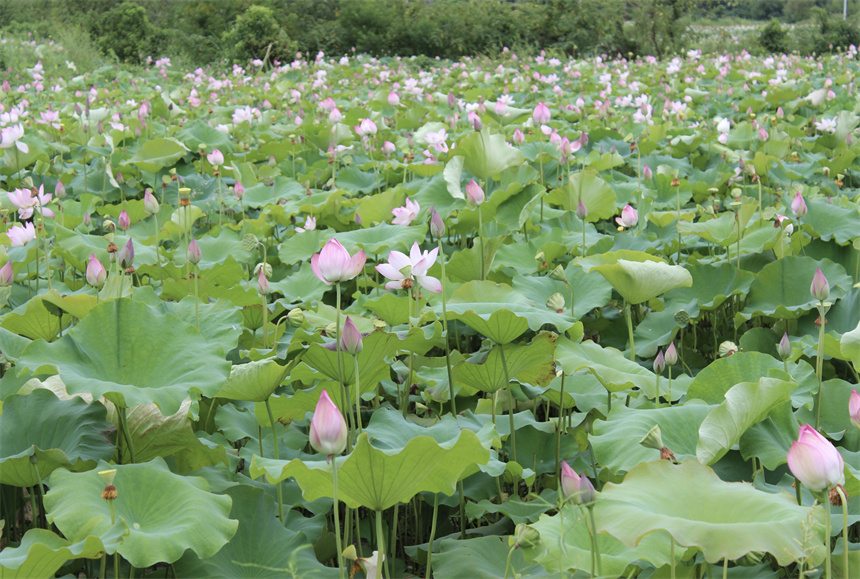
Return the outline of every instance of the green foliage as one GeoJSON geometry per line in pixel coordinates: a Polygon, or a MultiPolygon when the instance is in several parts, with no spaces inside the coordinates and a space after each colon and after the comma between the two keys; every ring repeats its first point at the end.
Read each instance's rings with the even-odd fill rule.
{"type": "Polygon", "coordinates": [[[784,53],[788,51],[788,41],[787,34],[778,20],[774,18],[769,22],[767,26],[762,29],[758,39],[759,43],[765,51],[773,53],[784,53]]]}
{"type": "Polygon", "coordinates": [[[236,21],[230,32],[224,35],[225,44],[230,47],[233,58],[240,61],[247,61],[251,59],[277,59],[284,58],[290,51],[290,41],[276,20],[271,9],[263,6],[254,5],[247,9],[236,21]]]}
{"type": "Polygon", "coordinates": [[[127,1],[104,13],[93,24],[91,32],[97,39],[97,43],[105,53],[112,53],[120,60],[124,62],[140,62],[145,56],[151,52],[156,36],[156,32],[149,20],[145,8],[133,2],[127,1]]]}
{"type": "Polygon", "coordinates": [[[814,0],[788,0],[782,10],[783,16],[787,22],[791,23],[806,20],[810,16],[812,7],[815,6],[814,0]]]}

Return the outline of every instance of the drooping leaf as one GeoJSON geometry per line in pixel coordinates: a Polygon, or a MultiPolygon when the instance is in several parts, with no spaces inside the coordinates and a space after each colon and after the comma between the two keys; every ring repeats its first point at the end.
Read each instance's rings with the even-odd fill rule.
{"type": "Polygon", "coordinates": [[[187,151],[186,146],[174,139],[170,138],[157,138],[146,142],[140,147],[132,157],[121,163],[123,165],[127,165],[132,164],[142,170],[154,173],[162,169],[173,166],[187,151]]]}
{"type": "Polygon", "coordinates": [[[70,559],[84,558],[89,559],[98,559],[105,553],[111,554],[115,552],[125,530],[123,526],[114,526],[113,533],[99,537],[89,536],[74,545],[51,531],[37,528],[28,530],[17,547],[8,546],[0,552],[0,579],[31,579],[39,577],[54,577],[57,571],[70,559]]]}

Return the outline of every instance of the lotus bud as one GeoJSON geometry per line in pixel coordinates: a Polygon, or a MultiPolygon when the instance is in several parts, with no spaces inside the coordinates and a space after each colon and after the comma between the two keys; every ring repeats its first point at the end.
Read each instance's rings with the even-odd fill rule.
{"type": "Polygon", "coordinates": [[[555,293],[546,301],[546,305],[549,309],[554,311],[561,314],[564,310],[565,302],[565,298],[559,293],[555,293]]]}
{"type": "Polygon", "coordinates": [[[194,265],[198,264],[202,258],[202,253],[200,248],[196,240],[192,238],[188,245],[187,252],[187,261],[194,265]]]}
{"type": "Polygon", "coordinates": [[[665,367],[665,359],[662,348],[660,349],[653,363],[653,370],[655,374],[660,375],[663,371],[665,367]]]}
{"type": "Polygon", "coordinates": [[[270,286],[263,267],[259,268],[258,283],[258,293],[262,296],[266,296],[270,291],[270,286]]]}
{"type": "Polygon", "coordinates": [[[7,262],[0,270],[0,287],[6,287],[12,284],[14,280],[14,274],[11,261],[7,261],[7,262]]]}
{"type": "Polygon", "coordinates": [[[628,204],[623,208],[621,217],[617,217],[616,221],[621,227],[628,228],[635,227],[638,223],[638,214],[634,208],[628,204]]]}
{"type": "Polygon", "coordinates": [[[582,220],[585,221],[588,215],[588,210],[586,206],[580,198],[577,206],[576,213],[577,217],[582,220]]]}
{"type": "Polygon", "coordinates": [[[533,112],[533,119],[535,123],[539,125],[548,123],[551,118],[551,113],[549,107],[545,103],[541,101],[536,106],[533,112]]]}
{"type": "Polygon", "coordinates": [[[540,541],[540,532],[524,523],[521,523],[516,526],[514,534],[509,541],[513,542],[511,546],[519,548],[531,548],[537,546],[540,541]]]}
{"type": "Polygon", "coordinates": [[[291,326],[296,328],[301,327],[304,323],[304,311],[300,308],[295,308],[289,311],[287,316],[288,322],[291,326]]]}
{"type": "Polygon", "coordinates": [[[554,280],[563,282],[568,283],[563,269],[561,265],[558,265],[550,272],[549,277],[554,280]]]}
{"type": "Polygon", "coordinates": [[[346,447],[347,437],[347,426],[340,411],[324,389],[314,411],[309,430],[309,440],[312,447],[317,451],[329,457],[342,453],[346,447]]]}
{"type": "Polygon", "coordinates": [[[215,148],[212,152],[207,155],[207,159],[210,164],[216,167],[221,167],[224,163],[224,158],[222,154],[219,149],[215,148]]]}
{"type": "Polygon", "coordinates": [[[430,232],[432,236],[438,239],[445,235],[446,229],[445,225],[443,220],[435,208],[431,208],[430,232]]]}
{"type": "Polygon", "coordinates": [[[55,185],[54,197],[58,199],[63,199],[66,195],[66,190],[64,185],[61,180],[58,180],[56,186],[55,185]]]}
{"type": "Polygon", "coordinates": [[[126,269],[133,265],[134,257],[134,251],[132,239],[130,238],[128,241],[118,253],[118,257],[119,263],[122,269],[126,269]]]}
{"type": "Polygon", "coordinates": [[[588,504],[594,501],[594,488],[589,479],[585,476],[580,476],[563,460],[561,470],[561,485],[563,494],[566,499],[576,504],[588,504]]]}
{"type": "Polygon", "coordinates": [[[472,179],[466,188],[466,196],[469,203],[475,206],[481,205],[484,202],[485,198],[484,192],[480,186],[472,179]]]}
{"type": "Polygon", "coordinates": [[[810,291],[813,297],[821,302],[825,301],[829,296],[830,290],[828,281],[819,267],[817,269],[810,287],[810,291]]]}
{"type": "Polygon", "coordinates": [[[646,164],[643,168],[643,172],[642,177],[647,180],[648,180],[652,179],[653,175],[653,173],[650,167],[646,164]]]}
{"type": "Polygon", "coordinates": [[[792,473],[796,477],[813,492],[822,492],[844,483],[844,462],[840,454],[830,442],[809,425],[802,425],[800,429],[798,439],[792,443],[787,456],[787,462],[792,473]]]}
{"type": "Polygon", "coordinates": [[[852,425],[856,428],[860,429],[860,393],[855,389],[853,389],[849,400],[849,415],[852,425]]]}
{"type": "Polygon", "coordinates": [[[119,185],[120,185],[124,184],[125,180],[123,174],[119,171],[118,171],[116,176],[116,180],[119,185]]]}
{"type": "Polygon", "coordinates": [[[152,215],[158,213],[159,209],[159,204],[156,198],[152,193],[150,189],[146,189],[144,196],[144,208],[148,215],[152,215]]]}
{"type": "Polygon", "coordinates": [[[718,353],[720,357],[728,357],[735,353],[739,350],[738,346],[734,342],[728,341],[724,341],[719,345],[718,353]]]}
{"type": "Polygon", "coordinates": [[[665,446],[662,439],[661,430],[659,425],[655,424],[643,438],[639,442],[639,444],[645,447],[657,450],[661,450],[665,446]]]}
{"type": "Polygon", "coordinates": [[[386,156],[390,155],[395,152],[396,148],[395,144],[390,141],[385,140],[382,146],[382,151],[386,156]]]}
{"type": "Polygon", "coordinates": [[[126,211],[122,210],[118,217],[118,224],[121,229],[125,231],[130,227],[130,218],[126,211]]]}
{"type": "Polygon", "coordinates": [[[341,333],[340,341],[342,350],[352,355],[356,355],[363,350],[362,336],[358,329],[349,316],[348,315],[341,333]]]}
{"type": "Polygon", "coordinates": [[[777,347],[777,351],[781,359],[787,360],[791,354],[791,347],[789,339],[787,333],[784,334],[777,347]]]}
{"type": "Polygon", "coordinates": [[[394,91],[390,91],[388,95],[387,99],[390,106],[395,107],[399,106],[400,100],[398,93],[394,91]]]}
{"type": "Polygon", "coordinates": [[[791,209],[796,217],[801,218],[807,214],[807,206],[800,192],[797,192],[791,204],[791,209]]]}
{"type": "Polygon", "coordinates": [[[447,103],[449,108],[454,109],[457,105],[457,100],[453,92],[449,92],[447,99],[447,103]]]}
{"type": "Polygon", "coordinates": [[[525,141],[525,136],[523,132],[518,127],[513,134],[512,140],[514,144],[518,145],[522,145],[525,141]]]}
{"type": "Polygon", "coordinates": [[[240,201],[244,197],[245,189],[242,184],[237,180],[233,189],[235,198],[240,201]]]}
{"type": "Polygon", "coordinates": [[[665,363],[670,366],[675,366],[678,362],[678,355],[673,341],[667,348],[664,355],[665,363]]]}
{"type": "Polygon", "coordinates": [[[102,287],[106,279],[107,275],[105,268],[92,252],[86,270],[86,281],[92,286],[98,288],[102,287]]]}

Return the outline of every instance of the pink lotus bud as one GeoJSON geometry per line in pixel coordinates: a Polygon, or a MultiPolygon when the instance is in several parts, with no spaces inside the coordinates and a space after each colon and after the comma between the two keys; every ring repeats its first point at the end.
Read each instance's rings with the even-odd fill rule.
{"type": "MultiPolygon", "coordinates": [[[[265,266],[259,268],[258,283],[258,293],[262,296],[266,296],[270,291],[270,286],[267,278],[265,274],[265,266]]],[[[189,251],[190,253],[190,246],[189,251]]]]}
{"type": "Polygon", "coordinates": [[[7,262],[0,270],[0,287],[5,287],[10,285],[14,280],[14,274],[11,261],[7,261],[7,262]]]}
{"type": "Polygon", "coordinates": [[[159,209],[159,204],[157,200],[150,190],[146,188],[144,196],[144,208],[148,215],[152,215],[158,213],[159,209]]]}
{"type": "MultiPolygon", "coordinates": [[[[563,141],[561,136],[554,130],[550,135],[549,139],[551,144],[557,147],[561,148],[563,141]]],[[[569,141],[568,143],[568,150],[569,148],[569,141]]]]}
{"type": "Polygon", "coordinates": [[[92,225],[91,217],[89,212],[88,212],[84,214],[83,221],[84,225],[88,227],[92,225]]]}
{"type": "Polygon", "coordinates": [[[125,231],[130,227],[130,220],[129,216],[124,209],[120,213],[118,219],[118,224],[121,229],[125,231]]]}
{"type": "Polygon", "coordinates": [[[323,283],[330,285],[337,282],[350,280],[356,277],[363,269],[366,263],[366,256],[363,249],[351,257],[346,248],[335,239],[330,239],[324,246],[320,252],[312,255],[311,266],[314,273],[323,283]]]}
{"type": "Polygon", "coordinates": [[[788,359],[791,354],[791,347],[789,339],[787,333],[784,333],[784,335],[780,341],[777,346],[777,351],[779,356],[784,360],[788,359]]]}
{"type": "Polygon", "coordinates": [[[589,479],[585,476],[578,476],[565,460],[561,462],[561,489],[563,494],[566,499],[576,504],[588,504],[594,501],[594,488],[589,479]]]}
{"type": "Polygon", "coordinates": [[[523,132],[518,128],[514,132],[512,139],[513,143],[517,145],[522,145],[525,141],[525,136],[523,132]]]}
{"type": "Polygon", "coordinates": [[[86,279],[89,284],[94,287],[99,288],[104,284],[107,274],[105,269],[101,262],[97,259],[93,253],[92,253],[86,269],[86,279]]]}
{"type": "Polygon", "coordinates": [[[400,99],[398,93],[394,91],[391,91],[388,95],[388,102],[390,106],[395,107],[399,106],[400,102],[400,99]]]}
{"type": "Polygon", "coordinates": [[[792,473],[813,492],[819,492],[824,491],[844,483],[844,462],[840,454],[830,442],[809,425],[802,425],[800,429],[798,439],[792,443],[787,456],[788,465],[792,473]]]}
{"type": "Polygon", "coordinates": [[[118,171],[116,176],[116,180],[118,184],[122,185],[125,182],[123,174],[122,175],[121,171],[118,171]]]}
{"type": "Polygon", "coordinates": [[[782,107],[778,107],[776,114],[776,117],[780,119],[784,118],[786,116],[782,107]]]}
{"type": "Polygon", "coordinates": [[[202,253],[200,248],[196,240],[192,238],[188,245],[186,258],[188,262],[192,264],[197,265],[202,258],[202,253]]]}
{"type": "Polygon", "coordinates": [[[312,447],[317,451],[329,457],[340,454],[346,448],[347,436],[347,428],[346,423],[340,411],[324,389],[314,411],[309,430],[309,440],[312,447]]]}
{"type": "Polygon", "coordinates": [[[224,158],[222,154],[219,149],[215,148],[211,153],[207,154],[207,159],[210,164],[214,166],[219,167],[224,164],[224,158]]]}
{"type": "Polygon", "coordinates": [[[476,206],[481,205],[485,199],[484,193],[481,187],[472,179],[466,188],[466,196],[469,203],[476,206]]]}
{"type": "Polygon", "coordinates": [[[457,100],[453,93],[449,92],[447,99],[447,103],[449,108],[454,109],[457,105],[457,100]]]}
{"type": "Polygon", "coordinates": [[[665,359],[662,348],[660,349],[653,363],[653,369],[654,373],[658,375],[662,373],[665,367],[665,359]]]}
{"type": "Polygon", "coordinates": [[[812,297],[822,302],[829,297],[830,290],[828,281],[819,267],[814,275],[810,290],[812,297]]]}
{"type": "Polygon", "coordinates": [[[359,126],[353,128],[358,135],[364,136],[369,135],[375,135],[377,132],[377,127],[375,123],[369,118],[365,118],[360,122],[359,126]]]}
{"type": "Polygon", "coordinates": [[[446,228],[443,220],[435,208],[431,208],[430,232],[433,237],[440,238],[445,234],[446,228]]]}
{"type": "Polygon", "coordinates": [[[64,185],[61,180],[58,180],[55,188],[54,197],[58,199],[63,199],[66,195],[66,190],[64,185]]]}
{"type": "Polygon", "coordinates": [[[126,269],[132,265],[134,260],[134,252],[133,243],[130,237],[128,241],[122,248],[118,253],[118,258],[120,265],[122,269],[126,269]]]}
{"type": "Polygon", "coordinates": [[[360,214],[356,213],[354,217],[354,222],[355,220],[356,225],[361,226],[363,222],[361,217],[360,214]]]}
{"type": "Polygon", "coordinates": [[[860,429],[860,393],[855,389],[853,389],[849,401],[849,414],[852,425],[856,428],[860,429]]]}
{"type": "Polygon", "coordinates": [[[391,155],[396,150],[396,146],[392,142],[385,140],[382,146],[382,151],[387,157],[387,155],[391,155]]]}
{"type": "Polygon", "coordinates": [[[580,198],[577,205],[576,214],[578,218],[584,221],[588,215],[588,211],[586,206],[580,198]]]}
{"type": "Polygon", "coordinates": [[[551,113],[549,107],[545,103],[541,101],[536,106],[533,112],[533,119],[536,124],[544,124],[549,122],[551,118],[551,113]]]}
{"type": "Polygon", "coordinates": [[[643,166],[642,176],[645,180],[649,180],[653,178],[653,173],[650,167],[647,164],[643,166]]]}
{"type": "Polygon", "coordinates": [[[623,208],[621,217],[616,217],[616,221],[621,227],[630,228],[636,226],[638,223],[638,214],[634,208],[628,204],[623,208]]]}
{"type": "Polygon", "coordinates": [[[358,329],[352,320],[347,315],[347,318],[341,333],[340,341],[342,350],[352,355],[356,355],[363,350],[362,336],[358,329]]]}
{"type": "Polygon", "coordinates": [[[666,350],[664,358],[667,365],[672,366],[676,365],[678,362],[678,355],[673,341],[666,350]]]}
{"type": "Polygon", "coordinates": [[[7,93],[11,91],[11,86],[8,80],[9,79],[4,79],[2,86],[2,91],[7,93]]]}
{"type": "Polygon", "coordinates": [[[801,218],[807,214],[807,206],[800,192],[797,192],[791,204],[791,209],[796,217],[801,218]]]}
{"type": "Polygon", "coordinates": [[[241,183],[237,180],[234,186],[234,195],[237,200],[241,200],[244,196],[245,192],[245,189],[241,183]]]}

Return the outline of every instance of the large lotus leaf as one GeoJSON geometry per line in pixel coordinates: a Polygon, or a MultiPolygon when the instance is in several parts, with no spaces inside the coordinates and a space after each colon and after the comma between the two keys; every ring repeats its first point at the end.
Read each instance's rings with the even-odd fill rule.
{"type": "MultiPolygon", "coordinates": [[[[739,443],[739,448],[743,459],[748,461],[750,457],[757,457],[766,469],[775,470],[781,465],[787,463],[787,453],[793,441],[797,438],[798,428],[798,420],[793,414],[791,404],[786,402],[776,406],[766,419],[750,427],[741,437],[739,443]]],[[[845,406],[842,406],[843,414],[845,406]]]]}
{"type": "Polygon", "coordinates": [[[507,386],[505,370],[501,360],[500,348],[504,347],[509,380],[515,379],[522,383],[537,386],[544,386],[555,378],[555,370],[553,362],[553,353],[555,349],[555,337],[549,334],[542,333],[529,344],[502,346],[498,345],[492,349],[485,360],[479,364],[463,361],[455,367],[455,384],[466,387],[468,391],[494,392],[507,386]]]}
{"type": "Polygon", "coordinates": [[[576,211],[580,200],[584,203],[588,211],[586,221],[593,223],[602,220],[610,219],[616,212],[616,195],[613,189],[602,179],[598,175],[597,171],[590,169],[571,174],[570,181],[566,184],[553,190],[549,197],[549,202],[561,205],[565,210],[576,211]]]}
{"type": "Polygon", "coordinates": [[[858,236],[858,223],[860,223],[860,210],[856,205],[852,207],[844,207],[829,201],[821,196],[807,200],[808,213],[801,220],[802,225],[811,227],[814,237],[819,237],[826,242],[834,238],[839,245],[846,245],[858,236]]]}
{"type": "Polygon", "coordinates": [[[593,269],[601,273],[619,294],[629,303],[636,304],[647,301],[673,289],[692,286],[693,279],[689,272],[681,266],[674,265],[653,261],[631,261],[620,259],[615,263],[596,266],[593,269]]]}
{"type": "Polygon", "coordinates": [[[745,382],[735,385],[726,392],[724,401],[710,412],[699,428],[699,439],[696,449],[697,458],[703,464],[710,465],[716,462],[734,446],[751,426],[765,419],[772,410],[780,404],[789,400],[789,393],[797,384],[772,378],[763,378],[756,382],[745,382]]]}
{"type": "Polygon", "coordinates": [[[595,308],[603,306],[611,301],[612,289],[606,280],[596,276],[589,277],[581,268],[571,265],[565,271],[566,282],[555,280],[548,276],[524,276],[518,273],[513,277],[513,288],[523,293],[538,304],[545,303],[554,293],[560,293],[565,299],[565,308],[570,312],[570,293],[573,289],[574,319],[580,319],[595,308]]]}
{"type": "Polygon", "coordinates": [[[47,518],[70,540],[78,542],[90,535],[103,536],[112,532],[110,506],[101,496],[105,484],[96,471],[116,469],[114,484],[119,496],[113,501],[117,525],[127,526],[129,532],[118,549],[119,554],[137,568],[144,568],[159,562],[173,563],[189,548],[203,558],[213,556],[236,532],[238,522],[228,518],[232,502],[229,497],[210,493],[204,478],[179,476],[170,471],[163,459],[158,458],[148,463],[125,465],[111,465],[102,461],[97,469],[78,474],[62,469],[55,471],[50,480],[50,490],[44,497],[47,518]]]}
{"type": "Polygon", "coordinates": [[[242,332],[242,316],[240,311],[231,303],[227,300],[218,300],[213,303],[200,303],[193,297],[189,296],[178,302],[166,302],[162,301],[158,304],[163,310],[172,314],[181,319],[190,325],[197,327],[197,317],[199,312],[199,330],[204,339],[211,344],[222,348],[225,353],[229,352],[236,347],[242,332]]]}
{"type": "Polygon", "coordinates": [[[56,468],[63,467],[79,470],[90,468],[99,460],[109,458],[115,450],[110,441],[103,433],[109,431],[111,424],[106,421],[105,407],[98,403],[88,404],[79,398],[61,400],[49,390],[37,389],[30,394],[11,396],[5,400],[0,417],[0,482],[20,487],[37,485],[40,477],[44,482],[56,468]],[[36,463],[31,462],[34,456],[36,463]]]}
{"type": "Polygon", "coordinates": [[[393,225],[386,223],[382,223],[373,227],[355,230],[339,234],[336,238],[352,253],[363,248],[368,255],[375,255],[387,258],[388,251],[394,249],[407,253],[415,241],[420,243],[425,239],[427,228],[424,224],[411,226],[393,225]]]}
{"type": "Polygon", "coordinates": [[[122,162],[121,165],[127,165],[132,164],[144,171],[154,173],[162,169],[173,166],[188,150],[183,144],[176,140],[171,138],[158,138],[146,142],[138,149],[132,157],[122,162]]]}
{"type": "Polygon", "coordinates": [[[200,394],[214,398],[227,376],[230,366],[221,349],[207,342],[194,327],[173,316],[141,303],[123,299],[103,303],[95,307],[88,316],[55,343],[36,341],[27,347],[18,365],[33,370],[47,366],[57,369],[70,394],[86,392],[96,397],[108,394],[124,407],[153,402],[167,415],[174,414],[187,396],[200,394]]]}
{"type": "Polygon", "coordinates": [[[683,221],[678,225],[678,229],[682,235],[694,234],[710,242],[723,246],[734,244],[737,240],[737,231],[734,213],[726,212],[716,218],[694,222],[687,222],[683,221]]]}
{"type": "Polygon", "coordinates": [[[489,513],[501,513],[511,519],[514,524],[529,523],[536,521],[540,515],[555,508],[557,493],[546,488],[538,499],[525,502],[516,495],[510,497],[501,504],[497,504],[489,500],[482,500],[476,503],[471,501],[467,502],[465,512],[469,520],[477,520],[489,513]]]}
{"type": "Polygon", "coordinates": [[[100,537],[89,536],[79,542],[73,544],[48,530],[35,528],[26,533],[17,547],[7,547],[0,552],[0,579],[31,579],[39,577],[55,577],[55,573],[69,560],[78,558],[97,559],[105,553],[111,554],[115,552],[125,530],[124,526],[118,525],[113,528],[113,534],[100,537]]]}
{"type": "MultiPolygon", "coordinates": [[[[465,540],[445,539],[439,542],[438,547],[434,544],[433,569],[433,576],[439,579],[460,579],[466,577],[473,579],[497,579],[505,575],[508,554],[511,548],[506,537],[492,535],[465,540]]],[[[522,549],[515,549],[511,558],[511,577],[548,578],[551,574],[537,563],[527,562],[524,558],[522,549]]]]}
{"type": "Polygon", "coordinates": [[[314,301],[319,300],[329,288],[324,282],[320,281],[309,267],[299,267],[298,271],[288,274],[278,282],[270,282],[271,292],[281,294],[285,297],[277,302],[287,308],[295,305],[309,306],[314,301]]]}
{"type": "MultiPolygon", "coordinates": [[[[400,347],[398,335],[377,330],[364,337],[362,341],[363,349],[358,355],[359,377],[360,383],[375,384],[390,373],[390,368],[386,360],[400,347]]],[[[330,350],[318,344],[311,344],[304,355],[303,360],[307,365],[321,372],[329,378],[335,380],[339,379],[336,350],[330,350]]],[[[355,366],[351,355],[341,352],[341,367],[344,384],[351,385],[355,383],[355,366]]]]}
{"type": "Polygon", "coordinates": [[[338,576],[337,569],[323,566],[315,557],[313,546],[305,535],[285,526],[272,515],[275,511],[272,497],[262,490],[246,485],[237,485],[226,490],[225,494],[232,498],[231,518],[238,520],[238,530],[229,543],[211,557],[202,559],[189,550],[175,565],[178,575],[188,577],[275,578],[281,578],[289,576],[314,578],[319,577],[333,578],[338,576]]]}
{"type": "Polygon", "coordinates": [[[610,392],[618,392],[634,388],[639,388],[650,398],[656,398],[656,384],[657,378],[654,373],[624,357],[621,352],[613,348],[605,348],[594,342],[589,340],[577,343],[563,337],[558,340],[555,356],[557,361],[567,374],[574,374],[582,370],[594,374],[610,392]]]}
{"type": "Polygon", "coordinates": [[[666,293],[665,299],[675,301],[686,302],[690,300],[697,300],[699,308],[706,310],[712,310],[720,306],[730,297],[734,295],[746,296],[755,277],[752,273],[739,269],[733,265],[725,262],[711,264],[698,264],[685,266],[693,278],[693,286],[679,288],[666,293]]]}
{"type": "MultiPolygon", "coordinates": [[[[491,452],[484,446],[476,434],[470,430],[463,430],[459,437],[442,444],[427,436],[420,436],[410,439],[401,449],[381,450],[372,447],[367,433],[362,433],[352,453],[345,457],[335,457],[338,463],[339,499],[352,508],[362,506],[375,510],[383,510],[410,499],[420,491],[452,495],[456,489],[456,483],[468,468],[488,462],[491,452]]],[[[295,477],[302,489],[304,498],[311,501],[324,497],[332,497],[332,465],[323,460],[315,461],[265,459],[254,455],[249,472],[254,479],[265,474],[271,482],[278,482],[290,476],[295,477]]]]}
{"type": "Polygon", "coordinates": [[[855,370],[860,371],[860,324],[858,324],[857,328],[842,335],[840,342],[841,354],[853,363],[855,370]]]}
{"type": "MultiPolygon", "coordinates": [[[[724,559],[735,560],[751,552],[771,553],[780,565],[787,565],[805,556],[801,546],[805,544],[803,535],[810,516],[809,508],[798,506],[794,498],[787,493],[771,494],[757,490],[748,483],[726,483],[710,468],[691,459],[678,466],[663,460],[641,464],[629,472],[620,484],[607,483],[602,490],[595,512],[598,529],[611,534],[629,546],[637,545],[649,533],[665,529],[680,546],[700,548],[706,561],[713,563],[724,559]]],[[[823,541],[823,525],[814,525],[815,542],[823,541]]],[[[816,512],[812,517],[823,518],[823,513],[816,512]]]]}
{"type": "Polygon", "coordinates": [[[4,314],[0,327],[21,336],[34,340],[40,339],[48,341],[54,341],[62,330],[66,328],[71,322],[70,317],[61,318],[57,313],[57,308],[45,299],[44,295],[34,297],[11,312],[4,314]]]}
{"type": "Polygon", "coordinates": [[[310,260],[313,254],[319,252],[326,242],[333,237],[333,233],[331,230],[311,230],[294,235],[282,243],[279,248],[278,256],[281,262],[288,265],[296,263],[310,260]]]}
{"type": "Polygon", "coordinates": [[[594,422],[593,433],[589,438],[592,444],[597,461],[614,473],[628,472],[641,463],[660,459],[660,450],[645,447],[639,443],[656,424],[660,428],[664,445],[673,451],[678,460],[695,457],[697,440],[695,435],[702,422],[712,409],[712,406],[695,403],[688,403],[683,405],[665,406],[659,409],[649,408],[634,409],[621,404],[614,405],[606,420],[598,420],[594,422]]]}
{"type": "Polygon", "coordinates": [[[16,361],[22,353],[31,340],[8,330],[0,326],[0,356],[9,361],[16,361]]]}
{"type": "MultiPolygon", "coordinates": [[[[550,311],[542,304],[538,306],[523,294],[514,290],[509,286],[488,281],[475,280],[466,283],[453,293],[447,304],[448,319],[461,321],[494,342],[506,344],[514,340],[529,329],[537,331],[546,323],[554,324],[560,332],[565,332],[575,324],[575,320],[567,314],[558,314],[550,311]]],[[[441,315],[441,306],[436,306],[435,310],[441,315]]]]}
{"type": "Polygon", "coordinates": [[[597,253],[583,257],[576,258],[572,263],[578,265],[587,273],[599,266],[615,264],[620,260],[641,262],[650,261],[658,263],[666,263],[664,259],[641,251],[626,249],[621,249],[614,251],[597,253]]]}
{"type": "Polygon", "coordinates": [[[816,271],[819,266],[829,283],[830,291],[829,301],[834,302],[852,288],[853,281],[842,266],[827,259],[818,260],[803,256],[789,256],[766,265],[757,273],[756,278],[751,285],[746,308],[735,317],[739,320],[747,320],[754,316],[762,315],[786,319],[796,319],[803,313],[813,309],[819,302],[810,294],[810,286],[816,271]]]}
{"type": "MultiPolygon", "coordinates": [[[[582,508],[567,503],[563,508],[563,514],[543,515],[538,521],[529,526],[540,533],[540,540],[534,546],[523,549],[526,560],[533,560],[541,564],[547,571],[564,576],[572,570],[590,571],[592,562],[591,537],[585,520],[587,516],[582,508]]],[[[639,560],[647,561],[658,567],[666,565],[671,561],[670,544],[666,537],[655,534],[646,536],[634,546],[628,546],[609,534],[601,532],[598,536],[602,577],[621,577],[632,562],[639,560]]],[[[680,551],[676,556],[680,558],[680,551]]]]}
{"type": "Polygon", "coordinates": [[[509,168],[521,165],[524,160],[522,153],[517,149],[507,144],[503,134],[490,134],[488,127],[481,131],[468,134],[459,141],[456,149],[458,156],[464,157],[463,167],[470,173],[478,179],[485,180],[499,174],[509,168]]]}
{"type": "Polygon", "coordinates": [[[289,372],[290,367],[281,365],[272,359],[266,359],[233,366],[228,377],[216,397],[237,400],[243,400],[255,402],[264,402],[272,394],[289,372]]]}
{"type": "Polygon", "coordinates": [[[192,124],[187,124],[177,132],[177,137],[182,140],[188,149],[194,151],[200,150],[200,145],[204,145],[207,151],[210,152],[215,148],[219,149],[222,153],[230,153],[234,151],[235,147],[232,139],[225,133],[212,127],[203,119],[197,119],[192,124]]]}

